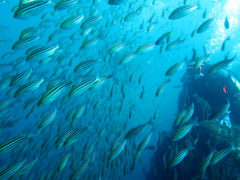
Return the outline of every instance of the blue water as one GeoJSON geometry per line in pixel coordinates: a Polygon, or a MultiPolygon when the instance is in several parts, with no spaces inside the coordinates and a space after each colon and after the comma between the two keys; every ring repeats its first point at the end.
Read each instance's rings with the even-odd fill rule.
{"type": "MultiPolygon", "coordinates": [[[[70,179],[83,163],[88,163],[78,174],[75,179],[186,179],[199,179],[199,168],[201,163],[212,150],[220,150],[233,145],[238,148],[238,124],[239,90],[229,77],[234,77],[238,80],[239,61],[238,57],[239,45],[239,16],[240,4],[235,0],[202,0],[187,0],[185,4],[196,5],[198,8],[184,17],[174,20],[168,18],[169,14],[183,5],[183,1],[138,0],[126,0],[117,5],[110,5],[107,0],[77,0],[75,4],[63,10],[59,10],[54,7],[61,1],[53,0],[46,4],[34,15],[28,13],[25,18],[14,18],[14,12],[20,7],[18,0],[6,0],[0,3],[0,58],[0,121],[0,179],[70,179]],[[192,131],[178,142],[172,142],[171,137],[177,129],[173,125],[178,113],[189,106],[186,102],[187,95],[195,109],[190,122],[198,120],[199,128],[194,126],[192,131]],[[230,101],[227,120],[232,125],[228,127],[220,123],[224,116],[211,122],[215,125],[202,126],[207,119],[203,114],[203,107],[198,97],[204,98],[211,107],[208,112],[210,116],[220,109],[225,102],[230,101]],[[173,153],[185,148],[190,144],[195,147],[182,162],[174,167],[163,168],[162,159],[165,154],[168,162],[173,153]],[[12,49],[13,44],[19,39],[22,30],[33,26],[38,32],[38,39],[18,49],[12,49]],[[38,105],[51,83],[55,85],[69,81],[69,85],[65,87],[53,101],[38,105]],[[28,61],[26,51],[32,47],[37,48],[56,45],[58,49],[50,55],[28,61]],[[56,141],[67,131],[77,131],[84,127],[87,131],[81,134],[70,144],[57,148],[56,141]],[[91,78],[100,83],[95,87],[91,86],[80,95],[68,97],[73,86],[91,78]],[[227,57],[231,58],[237,55],[230,64],[211,76],[206,73],[209,67],[227,57]],[[42,79],[44,80],[40,87],[14,97],[14,93],[25,84],[42,79]],[[81,22],[68,29],[60,29],[61,24],[65,19],[75,15],[83,15],[81,22]],[[154,124],[148,124],[141,132],[131,139],[124,139],[127,132],[133,128],[147,123],[151,118],[154,124]],[[153,132],[151,138],[141,152],[140,158],[136,160],[136,166],[132,168],[138,147],[149,132],[153,132]],[[81,25],[88,17],[102,17],[94,23],[89,25],[91,32],[87,35],[81,34],[84,29],[81,25]],[[193,50],[198,58],[206,54],[210,54],[205,63],[191,74],[195,60],[193,56],[193,50]],[[191,35],[204,21],[213,16],[214,20],[204,33],[191,35]],[[30,77],[14,85],[9,84],[19,73],[32,69],[30,77]],[[168,78],[165,73],[173,64],[185,61],[184,67],[168,78]],[[109,162],[114,143],[118,146],[126,140],[126,144],[121,152],[113,160],[109,162]],[[45,127],[39,129],[39,125],[46,116],[57,109],[56,117],[45,127]],[[89,67],[76,72],[73,71],[79,63],[91,59],[96,59],[95,63],[89,67]],[[4,143],[18,136],[26,136],[23,140],[4,150],[4,143]],[[168,41],[164,38],[164,43],[159,46],[154,44],[161,35],[171,31],[168,41]],[[85,110],[75,122],[72,127],[71,123],[74,115],[79,108],[84,106],[85,110]],[[137,49],[148,43],[152,43],[152,48],[142,53],[136,53],[137,49]],[[70,157],[61,171],[58,170],[59,162],[69,153],[70,157]],[[167,44],[178,39],[184,39],[184,42],[173,46],[170,50],[166,50],[167,44]],[[87,39],[97,38],[96,43],[84,48],[80,48],[87,39]],[[134,57],[127,63],[120,64],[121,59],[130,53],[134,53],[134,57]],[[123,44],[124,48],[113,54],[109,51],[116,44],[123,44]],[[160,85],[169,79],[160,94],[156,98],[156,92],[160,85]],[[3,172],[8,168],[20,162],[24,162],[8,173],[3,172]],[[28,168],[23,172],[21,168],[29,162],[34,162],[33,166],[28,168]],[[227,37],[231,37],[226,43],[225,51],[221,50],[222,44],[227,37]],[[214,139],[214,128],[223,133],[214,139]],[[226,15],[230,25],[229,30],[224,26],[226,15]],[[159,132],[162,136],[162,142],[158,146],[159,132]],[[83,154],[90,148],[89,154],[82,158],[83,154]],[[105,81],[99,82],[106,76],[110,76],[105,81]],[[206,17],[202,18],[205,10],[206,17]],[[208,126],[213,128],[209,130],[208,126]]],[[[238,162],[238,150],[234,151],[219,163],[207,169],[204,179],[239,179],[238,162]]]]}

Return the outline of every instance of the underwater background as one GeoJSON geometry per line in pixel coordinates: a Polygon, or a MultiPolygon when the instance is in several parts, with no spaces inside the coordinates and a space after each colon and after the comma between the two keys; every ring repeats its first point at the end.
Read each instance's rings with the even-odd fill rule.
{"type": "Polygon", "coordinates": [[[236,180],[240,179],[240,115],[239,42],[240,38],[239,33],[240,3],[236,0],[76,0],[0,0],[0,139],[0,179],[53,180],[82,179],[93,180],[97,179],[110,180],[119,179],[123,180],[142,179],[151,180],[204,179],[208,180],[219,179],[236,180]]]}

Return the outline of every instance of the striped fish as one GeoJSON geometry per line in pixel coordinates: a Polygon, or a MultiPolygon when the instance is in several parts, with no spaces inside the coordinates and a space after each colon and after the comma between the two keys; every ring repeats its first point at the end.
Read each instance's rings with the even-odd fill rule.
{"type": "Polygon", "coordinates": [[[61,0],[56,3],[55,8],[57,10],[62,10],[66,9],[70,7],[72,7],[77,4],[78,0],[61,0]]]}
{"type": "Polygon", "coordinates": [[[151,125],[152,124],[152,120],[149,120],[147,123],[143,124],[140,125],[136,127],[129,130],[126,134],[124,138],[127,139],[129,139],[137,135],[142,132],[147,125],[151,125]]]}
{"type": "MultiPolygon", "coordinates": [[[[169,43],[168,44],[165,49],[166,49],[166,51],[170,50],[171,48],[177,45],[181,44],[185,42],[185,39],[181,39],[179,38],[169,43]]],[[[168,37],[170,37],[169,35],[168,37]]]]}
{"type": "Polygon", "coordinates": [[[101,85],[108,79],[112,78],[112,74],[108,74],[110,75],[106,75],[99,78],[97,77],[95,82],[94,83],[90,88],[89,90],[91,90],[95,88],[100,87],[100,85],[101,85]]]}
{"type": "Polygon", "coordinates": [[[203,178],[204,178],[207,167],[210,165],[212,159],[215,152],[216,151],[212,151],[206,158],[202,163],[200,169],[202,179],[203,178]]]}
{"type": "Polygon", "coordinates": [[[0,145],[0,152],[4,152],[13,147],[23,142],[23,141],[28,137],[23,135],[21,136],[17,136],[9,140],[8,140],[5,142],[1,144],[0,145]]]}
{"type": "Polygon", "coordinates": [[[114,54],[121,51],[125,46],[125,44],[115,44],[117,45],[113,45],[110,49],[109,52],[110,50],[110,54],[114,54]]]}
{"type": "MultiPolygon", "coordinates": [[[[149,25],[146,32],[151,32],[154,28],[155,27],[154,24],[149,24],[149,25]]],[[[155,45],[156,45],[156,44],[155,43],[155,45]]]]}
{"type": "Polygon", "coordinates": [[[168,18],[171,20],[175,20],[186,16],[187,15],[191,13],[196,9],[199,7],[195,5],[183,5],[185,6],[181,6],[177,8],[173,11],[171,12],[168,18]]]}
{"type": "Polygon", "coordinates": [[[96,38],[92,38],[90,39],[86,38],[83,42],[80,48],[80,50],[88,47],[96,45],[99,39],[98,37],[94,37],[96,38]]]}
{"type": "Polygon", "coordinates": [[[25,28],[24,31],[23,29],[19,37],[19,39],[24,39],[32,37],[38,37],[38,29],[34,27],[27,27],[29,28],[25,28]]]}
{"type": "Polygon", "coordinates": [[[72,121],[70,126],[73,127],[76,120],[80,118],[84,113],[86,109],[86,105],[84,105],[82,106],[75,111],[72,117],[72,121]]]}
{"type": "Polygon", "coordinates": [[[192,128],[194,124],[192,123],[188,123],[190,124],[187,124],[177,130],[174,134],[172,138],[172,141],[175,142],[181,139],[187,135],[190,131],[192,128]]]}
{"type": "Polygon", "coordinates": [[[171,36],[169,35],[173,32],[171,31],[169,31],[165,33],[158,38],[158,39],[155,43],[156,47],[157,46],[161,44],[162,41],[163,43],[163,40],[167,38],[169,36],[171,36]]]}
{"type": "Polygon", "coordinates": [[[82,29],[81,35],[87,36],[89,33],[93,31],[93,27],[86,27],[82,29]]]}
{"type": "Polygon", "coordinates": [[[112,152],[118,145],[119,141],[121,137],[120,134],[119,135],[113,143],[111,150],[112,152]]]}
{"type": "Polygon", "coordinates": [[[230,40],[230,36],[229,36],[226,38],[225,39],[222,44],[221,49],[223,52],[226,48],[226,43],[230,40]]]}
{"type": "Polygon", "coordinates": [[[53,80],[48,83],[47,87],[47,91],[52,89],[57,86],[57,85],[61,83],[61,80],[59,79],[55,79],[57,80],[53,80]]]}
{"type": "Polygon", "coordinates": [[[24,160],[20,162],[19,162],[8,167],[2,171],[0,173],[0,179],[9,179],[10,177],[11,176],[15,173],[22,167],[25,162],[25,160],[24,160]]]}
{"type": "Polygon", "coordinates": [[[22,83],[22,82],[26,80],[30,77],[32,73],[32,69],[30,69],[25,71],[24,71],[18,74],[13,77],[10,83],[10,87],[11,86],[22,83]]]}
{"type": "Polygon", "coordinates": [[[77,109],[73,115],[72,120],[80,118],[84,113],[86,109],[86,105],[82,105],[81,107],[77,109]]]}
{"type": "Polygon", "coordinates": [[[168,79],[162,83],[158,88],[156,91],[155,96],[158,97],[162,91],[166,84],[170,82],[170,79],[168,79]]]}
{"type": "Polygon", "coordinates": [[[43,94],[38,102],[37,106],[39,106],[43,104],[47,104],[52,102],[64,91],[67,86],[71,84],[71,82],[66,82],[64,83],[60,83],[50,90],[46,92],[43,94]]]}
{"type": "Polygon", "coordinates": [[[116,145],[114,149],[112,149],[112,151],[109,157],[109,163],[114,159],[120,155],[120,154],[124,149],[127,141],[125,140],[124,139],[123,143],[122,143],[117,146],[116,145]]]}
{"type": "Polygon", "coordinates": [[[31,36],[29,37],[25,37],[27,38],[20,39],[13,44],[12,49],[14,50],[18,50],[24,48],[30,44],[34,41],[40,38],[37,36],[31,36]]]}
{"type": "Polygon", "coordinates": [[[180,123],[182,119],[185,115],[186,113],[186,109],[185,109],[181,111],[177,116],[174,122],[174,126],[176,127],[176,126],[180,125],[180,123]]]}
{"type": "Polygon", "coordinates": [[[211,165],[215,165],[216,164],[224,158],[230,153],[236,149],[233,145],[232,147],[223,149],[215,153],[213,157],[212,156],[211,165]]]}
{"type": "Polygon", "coordinates": [[[170,161],[170,167],[173,167],[182,162],[183,159],[187,156],[189,151],[191,148],[187,147],[189,148],[184,149],[180,151],[179,151],[174,155],[173,156],[170,161]]]}
{"type": "Polygon", "coordinates": [[[28,91],[33,91],[39,88],[44,81],[44,79],[41,79],[39,80],[25,84],[18,88],[19,89],[15,92],[14,97],[16,97],[25,93],[30,92],[28,91]]]}
{"type": "Polygon", "coordinates": [[[64,143],[68,137],[72,135],[74,132],[75,134],[75,130],[71,129],[69,130],[68,130],[56,140],[55,144],[57,145],[57,148],[61,147],[65,144],[64,143]]]}
{"type": "Polygon", "coordinates": [[[51,113],[49,114],[45,117],[43,119],[39,125],[38,127],[39,129],[43,128],[47,126],[53,121],[56,116],[57,112],[57,109],[56,109],[51,113]]]}
{"type": "Polygon", "coordinates": [[[213,17],[211,18],[210,18],[206,20],[202,23],[200,25],[197,30],[198,35],[199,34],[204,32],[209,29],[210,26],[214,20],[214,17],[213,17]]]}
{"type": "Polygon", "coordinates": [[[137,12],[135,11],[131,11],[133,12],[130,12],[124,17],[123,21],[126,22],[134,19],[132,18],[135,17],[137,12]]]}
{"type": "Polygon", "coordinates": [[[16,179],[14,178],[18,177],[22,176],[26,174],[31,170],[38,160],[39,159],[35,159],[33,160],[23,164],[15,173],[11,175],[10,180],[12,179],[16,179]]]}
{"type": "Polygon", "coordinates": [[[88,156],[91,150],[92,152],[93,149],[95,144],[94,144],[87,142],[86,142],[82,150],[82,153],[80,154],[82,154],[80,159],[83,160],[87,158],[85,157],[89,157],[88,156]]]}
{"type": "Polygon", "coordinates": [[[33,46],[29,48],[26,50],[25,54],[28,55],[34,50],[38,49],[39,48],[36,44],[36,46],[33,46]]]}
{"type": "Polygon", "coordinates": [[[76,16],[72,16],[66,19],[61,23],[60,27],[63,29],[67,29],[72,28],[77,25],[81,23],[81,22],[84,17],[83,15],[78,15],[76,16]]]}
{"type": "Polygon", "coordinates": [[[57,170],[58,173],[60,173],[66,166],[69,159],[71,155],[71,153],[67,153],[62,159],[59,164],[57,170]]]}
{"type": "Polygon", "coordinates": [[[134,157],[134,160],[132,169],[134,169],[136,162],[139,158],[142,152],[145,148],[149,142],[152,135],[152,132],[149,132],[145,138],[141,141],[137,149],[137,152],[134,157]]]}
{"type": "Polygon", "coordinates": [[[86,60],[81,62],[75,67],[73,72],[77,72],[86,70],[92,67],[93,67],[93,65],[98,61],[95,59],[88,59],[90,60],[86,60]]]}
{"type": "Polygon", "coordinates": [[[201,67],[203,63],[207,61],[207,59],[210,55],[210,53],[205,55],[204,55],[196,59],[196,61],[194,65],[194,69],[195,67],[196,69],[201,67]]]}
{"type": "Polygon", "coordinates": [[[191,106],[189,106],[186,110],[186,111],[185,115],[181,118],[181,120],[180,124],[182,125],[186,123],[186,122],[190,120],[194,112],[194,105],[192,102],[191,106]]]}
{"type": "Polygon", "coordinates": [[[84,81],[77,85],[73,85],[71,90],[70,91],[68,95],[68,97],[81,95],[82,94],[88,90],[93,86],[96,81],[96,79],[92,79],[84,81]]]}
{"type": "Polygon", "coordinates": [[[129,62],[135,57],[135,53],[131,53],[127,54],[122,58],[121,59],[119,62],[119,65],[128,63],[129,62]]]}
{"type": "Polygon", "coordinates": [[[81,158],[81,160],[82,160],[86,159],[89,155],[94,149],[94,145],[96,144],[90,144],[92,145],[88,146],[87,147],[88,143],[86,143],[86,147],[85,145],[81,158]]]}
{"type": "Polygon", "coordinates": [[[227,103],[224,105],[216,112],[210,116],[210,120],[218,120],[222,118],[226,113],[228,113],[230,107],[230,103],[227,99],[227,103]]]}
{"type": "Polygon", "coordinates": [[[146,43],[148,44],[144,44],[139,47],[138,48],[135,53],[136,54],[140,54],[145,53],[149,51],[154,49],[155,45],[155,43],[146,43]]]}
{"type": "Polygon", "coordinates": [[[223,60],[212,65],[208,71],[208,75],[209,74],[217,72],[222,69],[226,68],[229,64],[233,62],[234,59],[227,59],[223,60]]]}
{"type": "Polygon", "coordinates": [[[98,21],[102,19],[102,16],[92,16],[94,17],[90,17],[86,19],[85,19],[81,26],[82,29],[90,26],[91,25],[92,25],[98,21]]]}
{"type": "Polygon", "coordinates": [[[78,177],[82,171],[83,172],[85,169],[86,171],[86,167],[87,168],[89,164],[89,160],[86,160],[76,171],[75,170],[71,176],[71,180],[78,179],[78,177]]]}
{"type": "Polygon", "coordinates": [[[151,138],[152,134],[152,131],[150,131],[141,142],[138,147],[137,151],[142,151],[144,148],[145,150],[145,148],[149,142],[151,138]]]}
{"type": "Polygon", "coordinates": [[[26,61],[29,61],[34,59],[36,60],[49,57],[50,56],[54,54],[57,49],[59,49],[59,45],[57,44],[55,44],[55,45],[43,47],[36,49],[35,49],[29,53],[29,55],[27,57],[26,61]]]}
{"type": "Polygon", "coordinates": [[[64,142],[63,146],[71,145],[72,144],[78,140],[78,136],[84,133],[88,130],[88,127],[86,127],[76,130],[68,136],[64,142]]]}
{"type": "Polygon", "coordinates": [[[176,63],[173,65],[166,71],[165,76],[172,76],[173,75],[178,71],[182,69],[185,63],[185,61],[180,62],[176,63]]]}
{"type": "Polygon", "coordinates": [[[14,18],[25,18],[30,16],[35,15],[40,12],[40,11],[43,7],[45,5],[51,2],[48,0],[36,0],[34,1],[33,1],[23,4],[17,8],[14,14],[14,18]]]}
{"type": "Polygon", "coordinates": [[[238,79],[239,79],[238,76],[239,75],[237,75],[231,71],[229,71],[231,75],[230,78],[231,76],[231,80],[236,88],[237,88],[238,91],[240,91],[240,83],[238,79]]]}

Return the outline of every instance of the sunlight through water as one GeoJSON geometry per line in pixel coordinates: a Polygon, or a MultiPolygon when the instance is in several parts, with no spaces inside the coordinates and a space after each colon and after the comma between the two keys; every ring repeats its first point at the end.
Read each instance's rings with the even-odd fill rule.
{"type": "MultiPolygon", "coordinates": [[[[212,8],[212,13],[214,14],[218,13],[218,17],[221,11],[221,15],[219,19],[215,19],[216,23],[216,31],[213,35],[211,41],[212,51],[214,52],[220,49],[223,42],[229,35],[230,33],[233,34],[234,30],[235,32],[237,27],[238,27],[239,22],[238,17],[240,13],[240,3],[236,0],[228,0],[224,6],[222,6],[222,2],[217,2],[216,0],[217,5],[213,10],[212,8]],[[228,17],[230,28],[229,30],[226,30],[224,24],[226,16],[227,17],[228,17]],[[220,8],[223,7],[222,9],[220,8]]],[[[239,45],[237,45],[231,50],[236,51],[240,49],[239,45]]],[[[231,36],[231,38],[235,38],[235,36],[231,36]]]]}

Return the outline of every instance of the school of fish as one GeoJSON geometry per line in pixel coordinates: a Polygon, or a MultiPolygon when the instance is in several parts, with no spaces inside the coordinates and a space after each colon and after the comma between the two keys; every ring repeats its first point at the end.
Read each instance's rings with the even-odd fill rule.
{"type": "MultiPolygon", "coordinates": [[[[226,68],[235,61],[237,55],[231,56],[227,54],[228,44],[232,40],[230,36],[226,37],[219,48],[219,52],[224,53],[225,58],[215,62],[211,62],[212,52],[205,47],[205,51],[199,57],[196,53],[192,56],[180,54],[183,49],[188,49],[191,55],[193,49],[185,43],[200,35],[206,42],[209,38],[202,36],[213,29],[218,17],[210,14],[210,9],[199,1],[177,1],[168,7],[168,1],[152,0],[141,0],[137,2],[133,0],[19,0],[12,2],[8,0],[1,0],[0,5],[10,11],[13,24],[1,24],[0,32],[5,33],[12,27],[22,30],[17,34],[8,33],[9,37],[0,36],[0,47],[8,51],[1,52],[0,101],[0,126],[1,132],[0,144],[1,160],[0,175],[1,179],[38,179],[42,180],[65,179],[121,179],[132,172],[143,155],[146,149],[157,149],[152,145],[161,146],[161,136],[155,141],[153,137],[160,132],[163,114],[159,112],[164,97],[178,81],[177,76],[190,68],[199,70],[199,77],[205,64],[210,65],[210,69],[202,76],[209,76],[226,68]],[[195,16],[203,20],[188,24],[189,33],[181,32],[173,27],[173,23],[193,21],[195,16]],[[156,77],[148,76],[145,68],[154,68],[158,73],[156,77]],[[149,88],[146,84],[154,79],[154,85],[149,88]],[[147,108],[141,112],[140,104],[147,108]],[[181,51],[177,56],[173,56],[175,51],[181,51]]],[[[196,106],[192,103],[179,112],[173,124],[173,129],[171,141],[177,143],[185,138],[199,123],[192,118],[196,106]]],[[[200,169],[200,174],[204,178],[207,168],[216,164],[238,148],[233,145],[220,151],[214,150],[204,159],[200,169]]],[[[194,151],[194,141],[183,149],[172,151],[169,158],[163,160],[167,168],[174,168],[183,161],[190,151],[194,151]]],[[[227,113],[230,103],[226,102],[225,106],[207,120],[216,119],[227,113]]],[[[231,29],[231,25],[226,15],[223,26],[227,32],[231,29]]],[[[198,42],[203,46],[205,42],[198,42]]]]}

